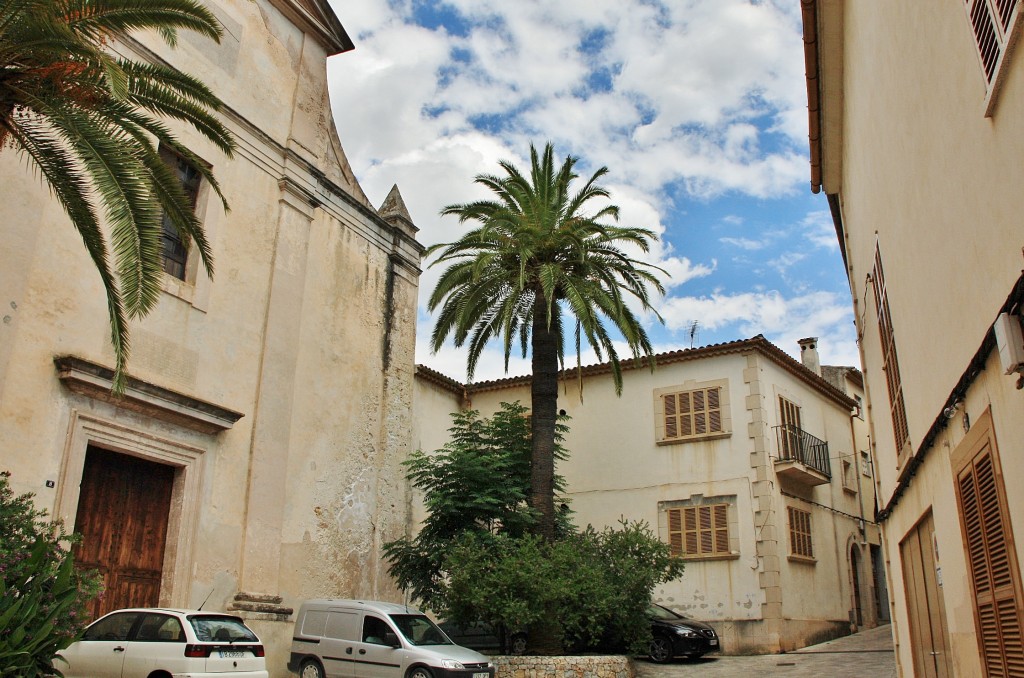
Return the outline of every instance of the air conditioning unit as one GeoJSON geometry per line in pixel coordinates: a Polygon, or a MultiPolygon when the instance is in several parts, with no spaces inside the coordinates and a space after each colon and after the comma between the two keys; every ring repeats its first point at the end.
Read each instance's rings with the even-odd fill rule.
{"type": "Polygon", "coordinates": [[[1001,364],[1007,374],[1018,372],[1024,372],[1024,336],[1022,332],[1021,324],[1017,316],[1006,313],[1001,313],[993,326],[1001,364]]]}

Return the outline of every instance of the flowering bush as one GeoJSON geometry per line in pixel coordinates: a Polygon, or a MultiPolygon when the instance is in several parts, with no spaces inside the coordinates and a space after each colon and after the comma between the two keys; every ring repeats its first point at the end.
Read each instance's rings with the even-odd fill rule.
{"type": "Polygon", "coordinates": [[[0,577],[4,580],[0,600],[0,676],[26,678],[57,674],[51,663],[58,651],[68,646],[80,633],[86,621],[86,605],[99,591],[99,581],[95,573],[76,570],[71,552],[65,549],[75,538],[67,534],[61,521],[47,521],[46,511],[35,509],[31,494],[15,495],[9,484],[9,472],[0,474],[0,577]]]}

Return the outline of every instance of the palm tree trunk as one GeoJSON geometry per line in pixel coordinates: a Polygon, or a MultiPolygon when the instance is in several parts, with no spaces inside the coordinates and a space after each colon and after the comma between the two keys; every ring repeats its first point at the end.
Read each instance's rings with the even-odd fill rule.
{"type": "Polygon", "coordinates": [[[535,303],[532,332],[532,373],[531,388],[532,430],[531,479],[530,503],[538,515],[538,522],[534,531],[550,543],[555,537],[554,481],[554,460],[557,401],[558,338],[556,329],[549,326],[547,315],[547,301],[538,289],[535,303]]]}
{"type": "MultiPolygon", "coordinates": [[[[549,326],[547,314],[547,302],[542,292],[538,289],[534,308],[532,334],[531,426],[532,440],[530,503],[539,516],[534,532],[549,543],[554,542],[555,532],[554,485],[554,459],[558,385],[557,381],[559,336],[555,328],[549,326]]],[[[541,655],[558,655],[562,653],[562,628],[554,605],[550,601],[545,604],[541,619],[529,629],[528,641],[531,652],[541,655]]]]}

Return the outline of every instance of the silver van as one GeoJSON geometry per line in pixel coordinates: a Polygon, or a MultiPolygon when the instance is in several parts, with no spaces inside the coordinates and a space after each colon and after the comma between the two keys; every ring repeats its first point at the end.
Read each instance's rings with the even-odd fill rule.
{"type": "Polygon", "coordinates": [[[494,678],[495,668],[487,657],[475,651],[454,644],[435,623],[420,611],[405,605],[373,601],[329,599],[308,600],[301,605],[296,620],[288,669],[304,678],[494,678]]]}

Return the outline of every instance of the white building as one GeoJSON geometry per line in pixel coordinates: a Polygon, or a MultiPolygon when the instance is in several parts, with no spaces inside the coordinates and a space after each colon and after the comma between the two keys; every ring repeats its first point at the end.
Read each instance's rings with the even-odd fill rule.
{"type": "Polygon", "coordinates": [[[1024,231],[1019,204],[1024,174],[1024,52],[1015,46],[1024,27],[1020,0],[880,1],[802,0],[810,123],[812,190],[826,193],[843,255],[855,311],[879,489],[879,512],[890,569],[897,660],[904,676],[1024,676],[1024,591],[1021,574],[1024,540],[1014,538],[1024,521],[1024,381],[1024,341],[1021,337],[1021,307],[1024,302],[1024,231]]]}
{"type": "MultiPolygon", "coordinates": [[[[655,600],[684,614],[711,623],[721,635],[726,653],[776,652],[790,650],[850,632],[852,628],[873,626],[886,616],[879,534],[872,522],[874,502],[862,412],[860,372],[852,368],[824,368],[834,384],[820,375],[815,340],[803,341],[804,367],[759,335],[751,339],[657,355],[657,370],[626,366],[622,396],[616,397],[608,364],[584,367],[582,400],[575,370],[565,373],[558,406],[571,417],[565,445],[571,457],[559,465],[578,525],[615,526],[622,518],[645,521],[687,561],[685,575],[657,591],[655,600]]],[[[503,402],[529,403],[529,377],[463,385],[421,366],[417,372],[415,445],[426,452],[438,449],[447,441],[448,412],[470,407],[488,416],[503,402]]]]}

